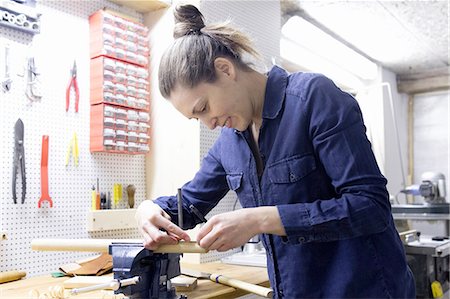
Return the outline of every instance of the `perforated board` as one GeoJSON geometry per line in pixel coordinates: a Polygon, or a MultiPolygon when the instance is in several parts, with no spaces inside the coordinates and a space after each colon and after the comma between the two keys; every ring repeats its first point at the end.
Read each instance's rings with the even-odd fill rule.
{"type": "MultiPolygon", "coordinates": [[[[0,207],[1,218],[0,231],[6,232],[8,239],[0,242],[0,271],[20,270],[27,272],[28,277],[56,271],[59,266],[92,254],[73,252],[39,252],[31,250],[30,243],[35,238],[140,238],[136,229],[129,229],[90,233],[86,231],[87,222],[86,217],[91,205],[91,188],[99,177],[100,191],[111,191],[114,183],[122,183],[124,191],[128,183],[136,186],[136,203],[139,204],[145,197],[145,159],[144,155],[96,154],[89,153],[89,31],[88,16],[94,12],[105,7],[131,16],[139,20],[143,19],[140,14],[106,1],[39,1],[36,8],[41,14],[41,33],[35,36],[5,27],[0,27],[0,80],[4,75],[4,47],[8,44],[10,48],[10,73],[13,79],[11,92],[6,93],[0,92],[0,129],[1,149],[0,165],[1,171],[0,192],[1,196],[0,207]],[[27,188],[25,204],[13,204],[12,195],[12,178],[14,135],[14,125],[19,117],[24,122],[25,132],[24,136],[27,188]],[[54,204],[53,208],[46,207],[39,209],[37,205],[41,193],[40,178],[41,149],[42,135],[49,135],[49,192],[54,204]],[[21,77],[27,56],[34,56],[42,89],[42,100],[31,103],[24,94],[26,85],[25,77],[21,77]],[[77,63],[80,94],[79,112],[75,113],[73,96],[70,103],[69,112],[65,112],[65,92],[70,76],[70,70],[75,58],[77,63]],[[75,167],[72,158],[67,168],[65,164],[66,152],[74,132],[77,133],[79,149],[79,166],[75,167]]],[[[21,193],[21,180],[19,174],[17,184],[19,202],[21,193]]],[[[118,207],[125,208],[125,200],[118,207]]]]}
{"type": "MultiPolygon", "coordinates": [[[[278,59],[279,55],[280,25],[280,5],[278,1],[201,1],[200,8],[206,19],[207,23],[220,22],[230,19],[233,25],[237,27],[251,37],[255,47],[263,57],[263,60],[253,66],[260,72],[266,72],[271,65],[272,58],[278,59]],[[259,17],[248,17],[250,15],[259,17]]],[[[211,130],[201,123],[200,130],[200,160],[204,157],[219,135],[220,129],[211,130]]],[[[239,202],[235,205],[237,198],[235,192],[230,191],[206,217],[208,219],[214,215],[233,210],[233,208],[241,208],[239,202]]],[[[200,262],[203,263],[219,260],[240,250],[236,249],[225,252],[212,251],[201,255],[200,262]]]]}

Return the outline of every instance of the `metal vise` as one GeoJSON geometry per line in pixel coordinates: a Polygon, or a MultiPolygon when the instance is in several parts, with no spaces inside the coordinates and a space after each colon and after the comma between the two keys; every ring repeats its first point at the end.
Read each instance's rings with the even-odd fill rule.
{"type": "Polygon", "coordinates": [[[176,299],[176,295],[175,288],[171,286],[170,279],[180,275],[180,253],[155,253],[150,250],[143,248],[142,243],[112,243],[109,247],[109,254],[111,254],[113,259],[113,268],[114,278],[120,280],[131,278],[138,275],[140,278],[139,283],[125,286],[121,286],[114,293],[122,293],[132,299],[176,299]]]}

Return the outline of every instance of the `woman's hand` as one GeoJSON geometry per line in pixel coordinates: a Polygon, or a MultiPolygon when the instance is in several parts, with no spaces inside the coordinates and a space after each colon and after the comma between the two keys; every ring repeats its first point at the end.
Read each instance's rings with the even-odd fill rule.
{"type": "Polygon", "coordinates": [[[135,215],[138,226],[138,228],[144,239],[144,247],[151,250],[157,249],[160,245],[167,244],[177,244],[179,240],[191,241],[187,233],[179,227],[170,221],[170,216],[156,204],[150,200],[146,200],[140,204],[135,215]]]}
{"type": "Polygon", "coordinates": [[[226,251],[243,245],[255,235],[263,233],[268,233],[281,235],[285,235],[285,231],[280,218],[277,207],[259,207],[257,208],[247,208],[212,216],[201,228],[197,235],[197,241],[201,247],[209,250],[226,251]]]}

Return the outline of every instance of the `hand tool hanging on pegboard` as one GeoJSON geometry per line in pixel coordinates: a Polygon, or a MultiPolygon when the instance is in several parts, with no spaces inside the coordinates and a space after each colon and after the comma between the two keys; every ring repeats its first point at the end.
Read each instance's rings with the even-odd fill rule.
{"type": "Polygon", "coordinates": [[[53,204],[52,200],[49,195],[48,180],[48,164],[49,142],[49,136],[43,134],[42,139],[42,144],[41,167],[41,196],[38,202],[38,206],[40,209],[42,205],[46,200],[49,204],[49,208],[53,206],[53,204]]]}
{"type": "Polygon", "coordinates": [[[26,191],[26,181],[25,164],[24,141],[24,125],[21,119],[19,118],[16,123],[14,129],[14,150],[13,167],[12,190],[13,200],[14,204],[18,204],[17,203],[16,182],[19,169],[20,168],[21,179],[22,183],[22,188],[21,201],[22,205],[25,201],[26,191]]]}
{"type": "Polygon", "coordinates": [[[65,167],[66,166],[68,166],[70,159],[71,154],[72,154],[75,167],[76,166],[78,166],[79,152],[77,135],[75,131],[71,140],[70,140],[66,155],[65,167]]]}
{"type": "Polygon", "coordinates": [[[1,84],[3,92],[9,92],[11,88],[12,80],[10,77],[9,70],[9,62],[10,64],[9,57],[9,45],[7,45],[4,50],[5,55],[4,59],[5,57],[5,70],[4,77],[1,84]]]}
{"type": "Polygon", "coordinates": [[[69,84],[66,91],[66,112],[68,111],[69,107],[71,91],[71,87],[73,86],[75,94],[75,112],[78,112],[79,98],[79,91],[77,81],[77,70],[76,61],[74,61],[73,67],[71,70],[71,78],[69,82],[69,84]]]}
{"type": "Polygon", "coordinates": [[[34,57],[29,57],[27,61],[27,67],[26,74],[27,78],[26,83],[26,89],[25,94],[30,101],[33,102],[38,101],[42,98],[40,82],[38,78],[39,73],[38,75],[37,69],[35,65],[34,57]]]}

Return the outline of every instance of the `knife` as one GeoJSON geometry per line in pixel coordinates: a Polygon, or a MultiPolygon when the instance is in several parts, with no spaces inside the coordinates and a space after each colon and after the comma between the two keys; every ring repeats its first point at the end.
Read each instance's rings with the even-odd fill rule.
{"type": "Polygon", "coordinates": [[[253,284],[239,280],[227,277],[219,274],[215,274],[198,271],[190,269],[182,268],[181,270],[181,274],[188,276],[199,278],[205,278],[210,280],[214,282],[229,286],[242,290],[267,298],[272,298],[273,293],[272,289],[253,284]]]}

